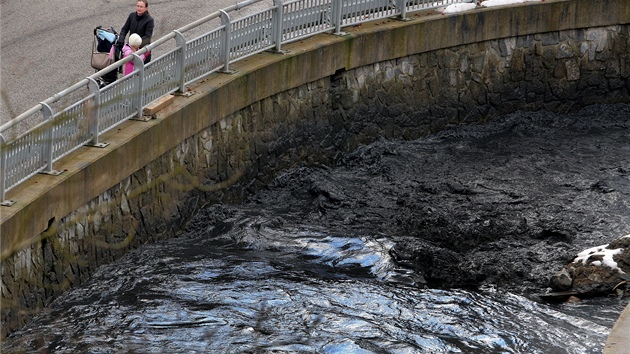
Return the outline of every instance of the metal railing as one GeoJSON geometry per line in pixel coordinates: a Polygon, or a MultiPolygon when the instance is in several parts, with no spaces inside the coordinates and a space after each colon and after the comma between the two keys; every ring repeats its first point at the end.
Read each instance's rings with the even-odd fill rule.
{"type": "Polygon", "coordinates": [[[141,118],[145,107],[168,94],[185,91],[185,86],[214,72],[229,72],[231,63],[267,50],[281,51],[281,45],[323,32],[343,33],[340,28],[386,17],[405,18],[407,13],[457,3],[472,2],[469,0],[275,0],[272,7],[242,18],[232,20],[228,13],[262,0],[248,0],[218,11],[170,33],[135,53],[86,78],[42,102],[0,127],[0,203],[6,206],[14,205],[14,201],[4,199],[6,192],[37,173],[59,174],[53,168],[54,162],[83,146],[107,146],[98,139],[105,133],[130,118],[141,118]],[[117,69],[129,61],[134,61],[134,71],[106,86],[99,85],[99,78],[117,69]],[[175,39],[175,47],[145,65],[138,55],[159,47],[175,39]],[[220,19],[221,24],[211,31],[195,38],[187,39],[185,33],[214,19],[220,19]],[[31,120],[42,122],[23,133],[10,135],[18,125],[31,120]],[[72,101],[64,107],[63,102],[72,101]]]}

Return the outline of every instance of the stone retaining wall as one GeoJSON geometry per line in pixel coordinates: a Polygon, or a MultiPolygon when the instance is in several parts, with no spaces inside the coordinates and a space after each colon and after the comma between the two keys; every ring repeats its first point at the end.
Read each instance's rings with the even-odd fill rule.
{"type": "MultiPolygon", "coordinates": [[[[113,261],[129,250],[144,244],[177,236],[197,209],[208,203],[235,203],[265,185],[281,170],[299,164],[329,164],[344,152],[383,137],[397,139],[414,139],[455,124],[477,124],[512,111],[545,109],[557,112],[569,112],[594,103],[630,102],[630,25],[621,25],[563,30],[488,40],[418,53],[336,72],[258,100],[229,114],[215,118],[216,113],[207,108],[197,109],[195,119],[208,122],[205,127],[111,187],[68,215],[49,219],[46,232],[9,247],[3,241],[2,284],[2,337],[6,335],[47,306],[60,293],[87,280],[97,266],[113,261]]],[[[185,101],[158,114],[156,125],[178,120],[178,129],[187,129],[186,106],[198,103],[185,101]]],[[[198,100],[210,100],[221,77],[194,86],[198,100]]],[[[131,139],[146,139],[140,146],[150,150],[156,139],[169,139],[161,134],[138,133],[131,139]]],[[[283,85],[282,77],[267,85],[283,85]]],[[[127,157],[136,155],[120,147],[127,157]]]]}

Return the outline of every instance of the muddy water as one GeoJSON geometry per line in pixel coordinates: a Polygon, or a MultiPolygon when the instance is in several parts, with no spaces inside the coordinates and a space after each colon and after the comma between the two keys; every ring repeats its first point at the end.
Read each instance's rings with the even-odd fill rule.
{"type": "Polygon", "coordinates": [[[576,304],[552,304],[541,302],[535,294],[544,291],[549,276],[578,251],[629,233],[630,105],[592,107],[579,113],[559,116],[543,112],[514,114],[480,126],[458,127],[412,142],[380,141],[345,155],[335,167],[298,166],[282,174],[269,186],[241,205],[213,205],[201,211],[179,238],[137,249],[113,264],[101,267],[89,282],[57,299],[52,307],[2,344],[2,352],[114,353],[600,353],[611,326],[629,299],[608,297],[586,299],[576,304]]]}
{"type": "Polygon", "coordinates": [[[369,236],[353,238],[304,229],[261,228],[246,229],[275,238],[269,246],[246,246],[202,237],[173,241],[157,246],[148,246],[116,263],[102,268],[90,283],[67,294],[57,301],[52,312],[37,319],[7,344],[2,353],[20,347],[59,353],[241,353],[245,352],[378,353],[600,353],[612,320],[621,310],[616,300],[589,302],[578,305],[544,305],[512,293],[422,289],[405,283],[405,271],[396,271],[387,254],[388,241],[369,236]]]}

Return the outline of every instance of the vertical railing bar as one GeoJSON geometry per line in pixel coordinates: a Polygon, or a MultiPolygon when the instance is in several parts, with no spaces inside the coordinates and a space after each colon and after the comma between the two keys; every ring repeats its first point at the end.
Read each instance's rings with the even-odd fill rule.
{"type": "Polygon", "coordinates": [[[358,0],[359,2],[357,8],[357,19],[354,21],[361,21],[364,19],[372,18],[371,17],[374,13],[374,9],[367,2],[367,1],[358,0]]]}
{"type": "Polygon", "coordinates": [[[221,24],[225,27],[224,40],[223,39],[224,45],[223,51],[221,54],[224,66],[222,72],[226,73],[230,73],[229,68],[230,57],[231,45],[231,34],[232,28],[230,18],[226,11],[220,10],[221,14],[221,24]]]}
{"type": "Polygon", "coordinates": [[[42,112],[44,117],[45,125],[49,129],[45,129],[46,136],[45,137],[45,143],[41,145],[43,149],[42,154],[47,162],[46,171],[52,171],[52,153],[53,133],[53,129],[51,129],[51,121],[54,114],[52,108],[46,103],[39,102],[42,104],[43,108],[42,112]]]}
{"type": "Polygon", "coordinates": [[[333,0],[333,22],[335,26],[335,30],[334,34],[337,35],[345,35],[346,33],[341,31],[342,21],[342,9],[343,1],[345,0],[333,0]]]}
{"type": "Polygon", "coordinates": [[[5,201],[6,182],[7,168],[6,170],[7,165],[6,161],[7,157],[7,142],[3,135],[0,132],[0,202],[2,206],[10,206],[16,202],[10,201],[5,201]]]}
{"type": "Polygon", "coordinates": [[[144,63],[143,59],[139,57],[136,53],[133,53],[134,70],[138,70],[136,81],[136,85],[132,86],[134,91],[132,92],[133,102],[132,106],[136,108],[136,118],[142,118],[143,112],[143,97],[142,93],[144,88],[144,74],[145,70],[144,63]]]}
{"type": "Polygon", "coordinates": [[[406,14],[407,14],[406,3],[407,0],[396,0],[396,6],[399,8],[397,9],[400,13],[399,18],[403,20],[407,19],[406,14]]]}
{"type": "Polygon", "coordinates": [[[52,126],[54,123],[53,119],[54,115],[54,111],[52,109],[48,104],[44,102],[39,102],[42,106],[42,111],[44,118],[45,123],[42,126],[42,128],[45,132],[45,141],[41,144],[42,148],[41,154],[46,160],[46,167],[44,171],[40,172],[44,174],[55,175],[59,175],[61,172],[53,170],[53,140],[54,142],[53,133],[54,130],[52,126]]]}
{"type": "Polygon", "coordinates": [[[88,126],[88,133],[92,136],[92,140],[85,146],[101,147],[102,148],[107,146],[110,144],[99,142],[100,135],[99,131],[101,116],[101,95],[100,88],[98,82],[92,78],[88,78],[88,87],[90,91],[93,95],[93,104],[85,103],[88,104],[87,114],[88,126]]]}
{"type": "Polygon", "coordinates": [[[186,40],[182,33],[177,30],[174,30],[175,36],[176,45],[179,50],[176,61],[177,61],[175,70],[176,70],[177,79],[179,87],[178,92],[181,93],[185,92],[185,70],[186,68],[185,61],[187,49],[187,45],[186,40]]]}

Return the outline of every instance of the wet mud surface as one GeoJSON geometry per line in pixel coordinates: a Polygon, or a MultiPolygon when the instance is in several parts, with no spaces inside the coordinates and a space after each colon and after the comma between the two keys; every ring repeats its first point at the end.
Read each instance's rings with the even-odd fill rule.
{"type": "MultiPolygon", "coordinates": [[[[261,210],[290,211],[275,219],[278,224],[296,223],[322,225],[341,234],[387,237],[396,243],[389,253],[400,265],[415,270],[419,286],[446,288],[493,288],[529,295],[541,293],[547,289],[550,277],[584,249],[610,242],[630,232],[630,105],[596,105],[568,115],[559,115],[546,112],[518,112],[482,125],[456,127],[415,141],[378,141],[348,154],[331,167],[296,167],[279,176],[270,186],[250,198],[244,207],[261,210]]],[[[213,218],[219,220],[226,212],[221,205],[204,210],[205,222],[213,218]]]]}
{"type": "Polygon", "coordinates": [[[270,185],[239,205],[213,204],[201,209],[178,238],[143,246],[100,268],[89,281],[57,298],[51,307],[2,344],[2,353],[41,352],[67,353],[88,352],[279,352],[333,352],[600,353],[614,321],[628,300],[609,297],[590,298],[576,303],[537,303],[551,276],[584,249],[608,243],[630,232],[629,178],[630,142],[630,105],[596,106],[566,116],[540,112],[519,112],[482,125],[456,127],[416,141],[378,141],[345,155],[333,166],[297,166],[279,175],[270,185]]]}

